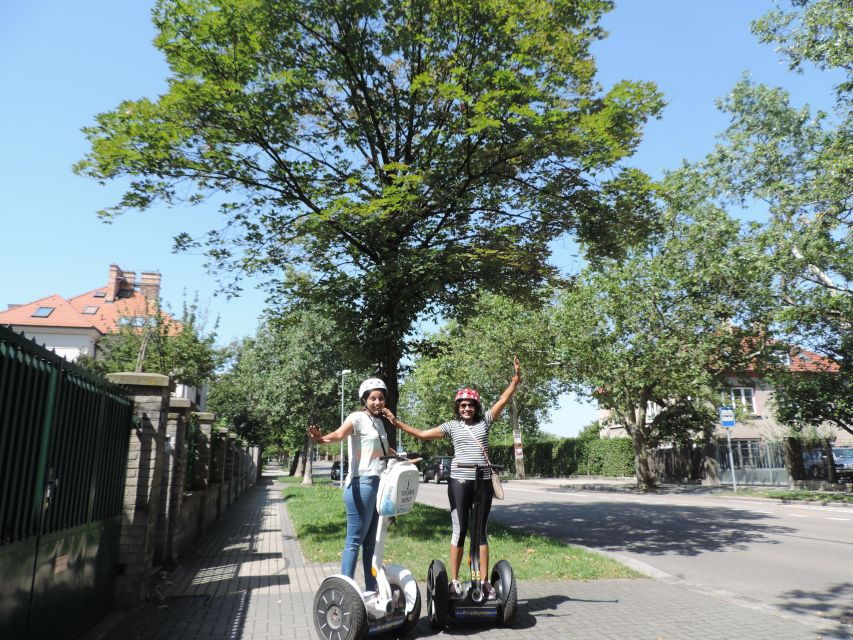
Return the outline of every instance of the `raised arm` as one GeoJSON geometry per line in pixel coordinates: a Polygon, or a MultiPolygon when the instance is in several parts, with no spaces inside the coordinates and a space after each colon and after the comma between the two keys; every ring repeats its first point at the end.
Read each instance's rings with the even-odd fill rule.
{"type": "Polygon", "coordinates": [[[308,434],[314,443],[321,444],[327,444],[339,442],[348,436],[353,433],[353,423],[348,417],[339,428],[323,437],[318,427],[314,425],[309,426],[308,430],[308,434]]]}
{"type": "Polygon", "coordinates": [[[385,408],[382,413],[394,426],[401,429],[408,434],[413,436],[418,439],[424,441],[436,440],[444,437],[444,433],[440,428],[436,427],[425,430],[421,430],[411,426],[397,419],[389,409],[385,408]]]}
{"type": "Polygon", "coordinates": [[[520,363],[516,355],[514,359],[513,365],[514,369],[514,374],[508,386],[496,402],[491,406],[492,420],[494,421],[498,420],[506,404],[510,400],[521,380],[521,372],[520,363]]]}

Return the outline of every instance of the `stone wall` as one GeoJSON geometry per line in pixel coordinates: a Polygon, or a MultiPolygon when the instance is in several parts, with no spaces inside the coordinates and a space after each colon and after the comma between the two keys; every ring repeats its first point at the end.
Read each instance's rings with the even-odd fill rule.
{"type": "Polygon", "coordinates": [[[127,388],[134,403],[134,426],[130,437],[116,591],[116,606],[129,608],[142,602],[163,570],[169,570],[178,563],[180,554],[257,481],[260,467],[260,449],[247,445],[227,429],[213,427],[215,416],[210,413],[197,413],[189,400],[169,397],[173,384],[167,376],[148,373],[116,373],[108,376],[111,381],[127,388]]]}

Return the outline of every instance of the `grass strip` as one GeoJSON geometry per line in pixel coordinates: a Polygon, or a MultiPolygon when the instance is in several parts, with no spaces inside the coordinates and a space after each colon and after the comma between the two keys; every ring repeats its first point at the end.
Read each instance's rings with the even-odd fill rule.
{"type": "Polygon", "coordinates": [[[853,494],[849,493],[812,491],[802,490],[770,489],[753,489],[755,488],[743,489],[739,488],[737,494],[730,492],[715,494],[720,497],[729,498],[752,497],[774,499],[782,501],[789,500],[804,501],[825,503],[846,503],[853,504],[853,494]]]}
{"type": "MultiPolygon", "coordinates": [[[[640,578],[644,576],[606,556],[562,543],[541,535],[516,532],[491,521],[489,526],[490,564],[506,558],[511,562],[516,578],[520,580],[587,580],[621,578],[640,578]]],[[[341,492],[337,486],[327,483],[313,486],[291,484],[283,489],[285,502],[302,550],[308,560],[317,563],[334,563],[340,561],[345,532],[345,514],[341,492]]],[[[418,580],[425,580],[430,561],[437,558],[448,564],[450,519],[448,511],[417,503],[409,514],[397,518],[397,523],[389,528],[385,551],[385,563],[399,563],[410,569],[418,580]]]]}

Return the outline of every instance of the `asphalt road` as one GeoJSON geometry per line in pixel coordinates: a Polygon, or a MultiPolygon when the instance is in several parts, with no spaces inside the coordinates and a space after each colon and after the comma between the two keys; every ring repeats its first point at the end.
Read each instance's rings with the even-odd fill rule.
{"type": "MultiPolygon", "coordinates": [[[[514,528],[546,534],[572,544],[594,548],[644,563],[652,568],[651,573],[664,574],[748,604],[773,607],[788,613],[816,615],[853,622],[853,508],[786,504],[764,500],[752,500],[693,494],[643,495],[557,489],[529,482],[505,483],[506,500],[493,503],[492,518],[514,528]]],[[[447,509],[446,484],[421,484],[418,501],[447,509]]]]}

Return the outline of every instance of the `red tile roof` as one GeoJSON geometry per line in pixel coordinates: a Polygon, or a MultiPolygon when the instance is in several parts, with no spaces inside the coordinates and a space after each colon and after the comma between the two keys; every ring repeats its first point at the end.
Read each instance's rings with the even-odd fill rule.
{"type": "Polygon", "coordinates": [[[97,328],[102,334],[106,332],[97,327],[90,318],[84,316],[67,301],[59,295],[54,294],[50,296],[28,303],[0,313],[0,324],[43,327],[97,328]],[[31,315],[40,307],[54,307],[53,311],[46,317],[35,317],[31,315]]]}
{"type": "MultiPolygon", "coordinates": [[[[139,291],[133,288],[132,284],[122,279],[123,289],[112,291],[119,294],[113,301],[108,301],[110,295],[109,284],[66,300],[57,294],[0,312],[0,324],[33,327],[51,327],[92,328],[103,334],[119,332],[121,319],[156,315],[157,307],[139,291]],[[31,315],[40,307],[53,307],[54,311],[45,317],[35,317],[31,315]],[[94,314],[83,314],[85,307],[98,307],[94,314]],[[106,296],[100,297],[94,296],[99,292],[104,292],[106,296]]],[[[177,333],[180,329],[180,324],[167,313],[161,312],[169,326],[169,334],[177,333]]]]}

